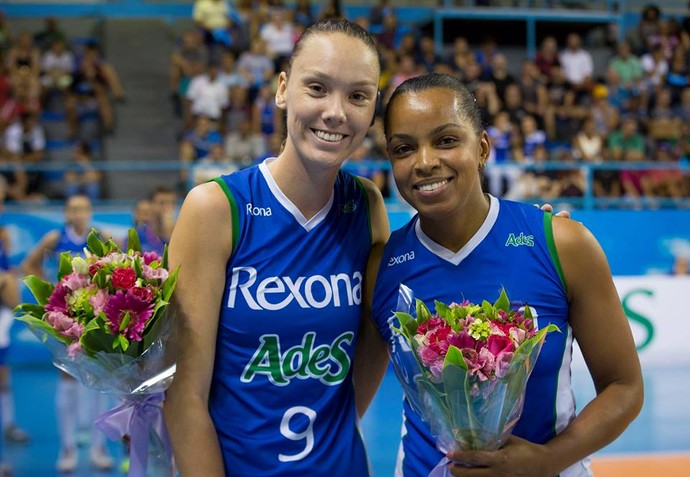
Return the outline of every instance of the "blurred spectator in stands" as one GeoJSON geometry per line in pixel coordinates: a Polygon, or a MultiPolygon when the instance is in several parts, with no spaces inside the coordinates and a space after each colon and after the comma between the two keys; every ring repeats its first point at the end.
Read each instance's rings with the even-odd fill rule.
{"type": "Polygon", "coordinates": [[[281,135],[276,133],[272,135],[268,138],[266,150],[264,154],[256,158],[253,165],[263,162],[265,159],[270,158],[277,157],[280,153],[283,147],[284,139],[281,135]]]}
{"type": "Polygon", "coordinates": [[[194,0],[192,15],[193,21],[203,34],[205,43],[213,49],[217,45],[222,45],[229,48],[233,42],[230,32],[233,20],[231,17],[232,14],[229,3],[225,0],[194,0]]]}
{"type": "Polygon", "coordinates": [[[69,38],[65,30],[61,28],[57,18],[52,16],[44,19],[44,24],[43,29],[37,32],[34,36],[34,41],[37,47],[43,52],[44,52],[51,48],[56,40],[61,40],[66,45],[69,43],[69,38]]]}
{"type": "Polygon", "coordinates": [[[384,20],[388,15],[394,14],[394,6],[392,5],[390,0],[378,0],[376,4],[371,7],[368,18],[371,26],[370,32],[375,35],[381,32],[383,28],[384,20]]]}
{"type": "Polygon", "coordinates": [[[687,87],[683,88],[680,94],[680,99],[679,103],[675,108],[675,115],[680,119],[682,123],[690,124],[690,86],[685,86],[687,87]]]}
{"type": "Polygon", "coordinates": [[[101,123],[105,132],[114,132],[115,120],[110,95],[118,102],[124,102],[126,97],[125,91],[118,74],[114,67],[102,57],[99,46],[94,43],[86,45],[82,55],[78,59],[72,87],[73,93],[73,99],[66,103],[66,109],[72,137],[76,138],[78,134],[78,121],[77,112],[78,104],[96,102],[101,123]]]}
{"type": "Polygon", "coordinates": [[[639,131],[638,121],[633,117],[626,116],[622,118],[618,129],[609,134],[607,146],[611,159],[615,161],[641,161],[645,159],[646,148],[644,136],[639,131]]]}
{"type": "Polygon", "coordinates": [[[495,53],[490,60],[491,67],[488,69],[484,69],[480,78],[482,82],[490,82],[494,84],[496,93],[501,102],[505,103],[505,90],[508,85],[517,83],[517,81],[513,75],[509,72],[507,57],[501,53],[495,53]]]}
{"type": "Polygon", "coordinates": [[[6,54],[10,47],[12,43],[13,37],[10,23],[4,12],[0,10],[0,61],[4,61],[6,54]]]}
{"type": "MultiPolygon", "coordinates": [[[[249,87],[249,84],[244,76],[239,73],[237,66],[236,57],[235,53],[230,50],[224,50],[221,55],[218,76],[220,81],[230,90],[234,88],[240,87],[245,89],[249,87]]],[[[232,94],[230,99],[232,103],[232,94]]]]}
{"type": "Polygon", "coordinates": [[[226,113],[226,124],[224,132],[234,131],[239,127],[239,123],[246,120],[251,123],[252,113],[252,105],[249,101],[249,93],[248,88],[237,87],[230,90],[230,106],[226,113]]]}
{"type": "Polygon", "coordinates": [[[558,43],[555,37],[551,36],[547,36],[541,42],[539,50],[536,52],[535,61],[544,82],[548,82],[551,77],[551,69],[555,66],[560,66],[558,43]]]}
{"type": "Polygon", "coordinates": [[[656,90],[665,83],[665,79],[669,69],[669,64],[664,55],[661,45],[655,45],[650,52],[646,53],[641,57],[641,61],[644,72],[642,95],[641,96],[641,107],[646,109],[653,99],[656,90]]]}
{"type": "Polygon", "coordinates": [[[434,39],[431,36],[425,35],[419,39],[416,61],[419,66],[429,73],[436,70],[436,66],[442,62],[442,58],[435,51],[434,39]]]}
{"type": "Polygon", "coordinates": [[[591,97],[591,106],[587,114],[591,115],[594,119],[598,131],[605,136],[607,136],[618,127],[620,117],[619,110],[609,102],[609,92],[607,87],[601,84],[597,84],[592,88],[591,97]]]}
{"type": "Polygon", "coordinates": [[[0,133],[4,131],[10,124],[19,121],[21,115],[27,113],[39,114],[41,109],[41,104],[39,99],[31,96],[28,84],[24,83],[13,85],[11,89],[12,93],[0,110],[0,133]]]}
{"type": "Polygon", "coordinates": [[[665,58],[670,61],[674,51],[680,43],[679,33],[675,29],[677,24],[667,19],[660,19],[658,23],[658,30],[656,34],[651,35],[648,39],[648,48],[651,49],[660,44],[665,58]]]}
{"type": "Polygon", "coordinates": [[[384,103],[386,103],[397,86],[398,86],[407,79],[418,76],[424,72],[422,68],[417,63],[413,55],[404,53],[397,56],[397,67],[394,72],[389,81],[384,96],[384,103]]]}
{"type": "Polygon", "coordinates": [[[574,137],[572,142],[573,152],[573,156],[577,159],[589,163],[600,163],[604,161],[605,143],[605,136],[600,133],[597,128],[596,122],[593,116],[589,115],[582,122],[580,128],[574,137]]]}
{"type": "Polygon", "coordinates": [[[260,133],[253,131],[252,122],[248,117],[239,122],[237,128],[231,130],[225,137],[224,158],[236,164],[241,167],[246,167],[252,164],[256,158],[265,154],[266,150],[266,138],[260,133]]]}
{"type": "Polygon", "coordinates": [[[180,37],[180,43],[174,49],[170,59],[169,81],[171,98],[174,106],[177,117],[189,117],[189,111],[184,111],[185,104],[188,109],[188,103],[182,99],[186,97],[187,91],[192,78],[203,73],[209,61],[209,52],[203,40],[202,34],[197,30],[185,30],[180,37]]]}
{"type": "Polygon", "coordinates": [[[538,128],[535,118],[530,115],[525,115],[519,124],[519,129],[522,142],[522,148],[517,150],[515,161],[530,163],[534,162],[537,155],[537,149],[546,148],[547,144],[547,137],[545,132],[538,128]]]}
{"type": "Polygon", "coordinates": [[[205,73],[195,76],[190,83],[187,92],[186,97],[190,104],[189,109],[192,117],[203,116],[218,123],[218,127],[222,129],[223,125],[225,111],[229,106],[229,90],[219,78],[219,66],[213,59],[207,66],[205,73]]]}
{"type": "Polygon", "coordinates": [[[481,41],[478,49],[475,53],[476,59],[480,66],[483,76],[490,75],[493,67],[493,58],[498,52],[498,44],[494,37],[487,35],[481,41]]]}
{"type": "Polygon", "coordinates": [[[75,58],[73,53],[68,49],[64,40],[56,37],[48,50],[43,53],[41,60],[41,82],[43,86],[43,92],[44,98],[53,93],[58,93],[64,95],[71,94],[71,88],[75,66],[75,58]]]}
{"type": "MultiPolygon", "coordinates": [[[[223,142],[223,138],[212,118],[205,115],[197,115],[195,119],[194,127],[185,134],[179,146],[179,157],[183,166],[190,166],[201,159],[210,155],[212,149],[216,146],[222,146],[223,142]]],[[[180,172],[181,183],[184,187],[188,178],[187,169],[183,168],[180,172]]]]}
{"type": "Polygon", "coordinates": [[[583,48],[581,36],[577,33],[569,33],[566,40],[566,48],[558,56],[567,80],[576,93],[576,101],[580,102],[588,96],[591,86],[594,70],[594,65],[591,53],[583,48]]]}
{"type": "Polygon", "coordinates": [[[642,8],[636,29],[632,31],[631,43],[637,54],[641,55],[649,51],[649,39],[658,34],[659,30],[659,23],[661,19],[661,10],[656,4],[647,4],[642,8]]]}
{"type": "Polygon", "coordinates": [[[248,51],[243,52],[239,57],[237,63],[238,72],[243,76],[249,84],[249,100],[252,102],[258,93],[259,89],[264,83],[272,80],[275,73],[275,65],[271,58],[267,55],[265,41],[259,38],[254,38],[248,51]]]}
{"type": "MultiPolygon", "coordinates": [[[[679,103],[682,90],[686,87],[690,85],[690,68],[687,63],[686,52],[681,48],[677,48],[672,57],[666,77],[665,85],[670,90],[672,98],[672,103],[675,105],[679,103]]],[[[687,52],[690,56],[690,51],[687,52]]]]}
{"type": "Polygon", "coordinates": [[[476,62],[475,58],[466,37],[459,36],[454,39],[451,53],[447,61],[454,75],[464,81],[465,73],[469,65],[476,62]]]}
{"type": "Polygon", "coordinates": [[[192,182],[189,186],[197,185],[210,180],[221,175],[229,174],[239,169],[238,164],[233,162],[225,157],[222,144],[212,146],[208,155],[195,163],[192,169],[192,182]]]}
{"type": "Polygon", "coordinates": [[[387,48],[397,51],[400,49],[404,36],[412,30],[408,25],[399,22],[396,11],[392,10],[384,17],[381,32],[375,35],[377,43],[384,45],[387,48]]]}
{"type": "MultiPolygon", "coordinates": [[[[6,66],[4,62],[0,60],[0,116],[2,115],[1,111],[10,100],[13,94],[12,86],[6,66]]],[[[0,132],[6,127],[6,123],[5,125],[0,124],[0,132]]]]}
{"type": "Polygon", "coordinates": [[[26,31],[22,31],[10,48],[5,59],[11,83],[16,88],[23,86],[28,87],[28,92],[31,98],[36,99],[40,98],[40,74],[41,70],[40,51],[34,43],[32,35],[26,31]]]}
{"type": "Polygon", "coordinates": [[[135,228],[143,224],[151,221],[153,216],[153,210],[150,201],[148,197],[137,200],[132,212],[132,221],[135,228]]]}
{"type": "Polygon", "coordinates": [[[608,69],[613,70],[617,73],[621,86],[627,90],[631,94],[639,94],[644,73],[640,58],[632,52],[630,42],[625,40],[620,42],[616,46],[616,54],[608,61],[608,69]]]}
{"type": "Polygon", "coordinates": [[[294,23],[301,26],[305,28],[315,22],[314,11],[310,0],[297,0],[293,8],[292,13],[292,18],[294,23]]]}
{"type": "Polygon", "coordinates": [[[521,173],[520,169],[516,167],[506,167],[513,163],[512,153],[514,144],[519,134],[516,127],[511,123],[509,115],[504,109],[495,115],[492,124],[486,129],[490,139],[490,152],[488,160],[488,164],[485,172],[488,182],[488,189],[491,194],[497,197],[502,197],[506,192],[512,188],[515,181],[521,173]]]}
{"type": "Polygon", "coordinates": [[[502,108],[502,104],[496,93],[496,88],[494,84],[490,82],[478,82],[473,93],[476,101],[481,113],[481,117],[484,124],[490,124],[493,118],[502,108]]]}
{"type": "Polygon", "coordinates": [[[610,105],[617,109],[619,113],[634,114],[638,113],[636,106],[639,102],[640,92],[641,90],[639,86],[635,88],[627,88],[622,85],[619,78],[619,74],[617,70],[610,67],[606,70],[604,77],[604,82],[595,84],[592,91],[593,97],[597,95],[595,91],[599,88],[599,94],[604,93],[601,88],[605,88],[607,100],[610,105]]]}
{"type": "Polygon", "coordinates": [[[374,157],[372,153],[373,147],[373,142],[370,138],[366,138],[347,160],[344,164],[348,171],[358,176],[364,177],[371,180],[379,189],[385,198],[389,193],[387,183],[387,163],[383,157],[374,157]]]}
{"type": "Polygon", "coordinates": [[[653,152],[659,148],[672,149],[676,144],[679,138],[680,132],[681,120],[676,114],[671,102],[671,91],[667,88],[660,88],[657,93],[654,101],[649,110],[648,116],[644,120],[644,126],[651,143],[651,148],[653,152]]]}
{"type": "Polygon", "coordinates": [[[344,18],[344,14],[339,0],[325,0],[319,11],[318,16],[318,20],[335,19],[340,18],[344,18]]]}
{"type": "Polygon", "coordinates": [[[278,70],[278,66],[284,59],[289,58],[293,48],[295,39],[295,25],[289,17],[287,9],[275,7],[270,10],[268,20],[260,29],[260,36],[264,41],[266,45],[266,51],[268,55],[274,62],[275,70],[278,70]]]}
{"type": "Polygon", "coordinates": [[[577,105],[575,99],[575,93],[565,76],[563,70],[560,66],[553,66],[551,69],[551,77],[546,87],[549,100],[545,115],[545,129],[550,140],[559,141],[569,141],[573,136],[577,130],[580,121],[587,113],[587,108],[577,105]]]}
{"type": "Polygon", "coordinates": [[[542,80],[538,69],[535,63],[528,59],[522,60],[520,77],[518,81],[521,94],[523,107],[528,113],[534,116],[540,128],[544,128],[544,116],[549,103],[548,93],[545,84],[542,80]]]}
{"type": "Polygon", "coordinates": [[[519,85],[514,83],[506,86],[505,95],[502,107],[501,109],[505,110],[509,114],[510,120],[513,124],[518,125],[518,129],[524,117],[525,117],[529,114],[523,105],[522,93],[519,85]]]}
{"type": "Polygon", "coordinates": [[[100,171],[94,168],[93,163],[92,151],[90,145],[84,141],[79,141],[74,145],[72,160],[64,175],[65,197],[69,198],[75,195],[86,195],[93,201],[100,199],[101,193],[101,185],[102,175],[100,171]]]}
{"type": "Polygon", "coordinates": [[[253,132],[261,134],[265,139],[276,133],[282,136],[283,132],[283,112],[275,105],[275,93],[270,83],[266,83],[261,87],[252,107],[252,128],[253,132]]]}
{"type": "MultiPolygon", "coordinates": [[[[38,120],[36,113],[26,112],[21,115],[19,120],[8,127],[4,134],[4,147],[9,154],[12,162],[24,165],[34,165],[43,161],[45,157],[45,148],[46,144],[44,131],[38,120]]],[[[38,171],[28,171],[26,175],[26,183],[25,188],[17,198],[24,199],[35,199],[42,198],[42,173],[38,171]]]]}
{"type": "Polygon", "coordinates": [[[150,207],[150,219],[139,224],[136,228],[140,241],[143,252],[153,251],[162,256],[164,252],[164,248],[170,238],[175,222],[175,218],[178,196],[174,189],[164,186],[158,186],[150,194],[148,200],[150,207]]]}

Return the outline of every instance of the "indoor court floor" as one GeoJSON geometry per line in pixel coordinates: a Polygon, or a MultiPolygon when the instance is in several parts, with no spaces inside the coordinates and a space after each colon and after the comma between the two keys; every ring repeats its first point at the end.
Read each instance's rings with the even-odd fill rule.
{"type": "MultiPolygon", "coordinates": [[[[690,369],[665,367],[645,370],[646,398],[642,413],[619,439],[593,456],[592,465],[596,477],[690,477],[690,407],[687,400],[690,396],[690,369]]],[[[31,441],[25,445],[3,443],[4,458],[13,468],[15,477],[50,477],[60,475],[54,470],[58,451],[54,397],[58,373],[56,369],[45,365],[13,369],[17,422],[31,434],[31,441]]],[[[401,425],[401,391],[393,372],[389,371],[369,411],[362,421],[362,427],[375,477],[392,477],[401,425]]],[[[594,391],[586,372],[578,371],[572,375],[579,409],[594,396],[594,391]]],[[[79,469],[70,475],[77,477],[111,477],[122,475],[119,471],[99,472],[89,468],[87,448],[81,448],[79,469]]],[[[108,445],[112,454],[118,460],[122,460],[123,452],[120,443],[112,442],[108,445]]]]}

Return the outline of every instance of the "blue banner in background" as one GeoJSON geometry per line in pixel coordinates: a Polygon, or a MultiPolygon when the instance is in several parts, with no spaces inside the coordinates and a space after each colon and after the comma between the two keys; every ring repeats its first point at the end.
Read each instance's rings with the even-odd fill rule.
{"type": "MultiPolygon", "coordinates": [[[[607,255],[612,272],[615,276],[629,276],[655,274],[670,274],[676,255],[690,256],[690,211],[669,210],[645,211],[576,211],[571,212],[573,220],[581,221],[596,237],[607,255]]],[[[51,211],[28,213],[3,213],[0,224],[8,230],[11,242],[10,262],[13,267],[17,267],[25,257],[49,231],[62,227],[63,215],[61,208],[51,211]]],[[[9,355],[10,362],[48,362],[50,355],[29,330],[21,322],[15,322],[12,331],[12,344],[9,355]]],[[[121,242],[126,237],[128,228],[132,225],[131,209],[114,210],[94,211],[93,226],[121,242]]],[[[391,207],[390,214],[391,228],[396,229],[404,225],[412,215],[407,209],[391,207]]],[[[30,293],[22,284],[22,301],[34,301],[30,293]]],[[[47,276],[54,279],[57,267],[48,265],[47,276]]]]}

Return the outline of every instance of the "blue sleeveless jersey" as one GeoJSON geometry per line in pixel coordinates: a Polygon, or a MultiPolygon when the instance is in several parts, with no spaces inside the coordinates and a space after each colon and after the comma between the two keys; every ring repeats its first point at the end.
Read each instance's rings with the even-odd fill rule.
{"type": "Polygon", "coordinates": [[[371,242],[367,197],[360,183],[350,174],[339,172],[330,202],[308,222],[276,186],[266,165],[262,164],[216,179],[229,197],[233,218],[233,252],[227,264],[225,291],[221,305],[214,370],[210,393],[209,407],[223,454],[226,476],[368,476],[370,472],[356,413],[352,377],[352,366],[356,335],[360,321],[363,277],[371,242]]]}
{"type": "Polygon", "coordinates": [[[164,253],[166,242],[156,235],[151,226],[147,224],[141,224],[136,227],[136,231],[140,242],[141,250],[144,252],[155,252],[162,257],[164,253]]]}
{"type": "Polygon", "coordinates": [[[87,247],[87,236],[88,232],[81,236],[78,235],[71,226],[67,225],[60,230],[59,238],[54,250],[57,254],[64,252],[69,252],[74,255],[78,254],[82,256],[84,255],[84,248],[87,247]]]}
{"type": "Polygon", "coordinates": [[[8,271],[10,267],[9,258],[8,253],[3,242],[0,239],[0,271],[8,271]]]}
{"type": "MultiPolygon", "coordinates": [[[[407,225],[393,233],[385,249],[378,274],[373,307],[376,324],[383,338],[389,341],[391,334],[389,323],[396,308],[399,284],[407,285],[433,312],[435,299],[447,303],[467,300],[476,303],[496,300],[503,285],[509,298],[521,304],[528,303],[537,311],[537,326],[542,327],[549,323],[557,324],[562,333],[553,332],[548,335],[527,386],[524,411],[512,434],[537,443],[545,443],[565,428],[575,415],[574,397],[570,384],[570,368],[572,349],[572,334],[568,322],[568,305],[551,233],[551,216],[532,206],[491,197],[490,211],[484,223],[471,240],[458,253],[453,253],[435,243],[422,232],[416,216],[407,225]]],[[[444,456],[437,451],[427,423],[420,418],[405,401],[403,405],[403,437],[396,475],[426,477],[444,456]]],[[[587,464],[579,463],[560,475],[565,476],[589,476],[587,464]]]]}

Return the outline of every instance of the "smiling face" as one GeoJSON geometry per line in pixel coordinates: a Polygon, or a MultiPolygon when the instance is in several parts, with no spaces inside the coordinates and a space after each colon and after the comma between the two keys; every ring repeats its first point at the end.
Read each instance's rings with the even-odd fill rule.
{"type": "Polygon", "coordinates": [[[417,210],[424,226],[425,221],[448,221],[463,220],[475,210],[482,210],[481,206],[485,201],[481,186],[479,170],[486,162],[489,152],[489,140],[486,132],[478,130],[477,121],[471,121],[461,97],[452,89],[441,87],[434,87],[415,91],[408,91],[392,99],[388,107],[386,128],[388,153],[392,166],[395,180],[402,197],[417,210]]]}
{"type": "Polygon", "coordinates": [[[339,167],[357,148],[365,137],[374,116],[379,76],[378,58],[375,51],[360,39],[338,32],[317,32],[306,38],[293,58],[289,72],[280,74],[276,100],[277,107],[287,111],[287,139],[284,154],[294,154],[304,162],[315,162],[331,167],[339,167]]]}

